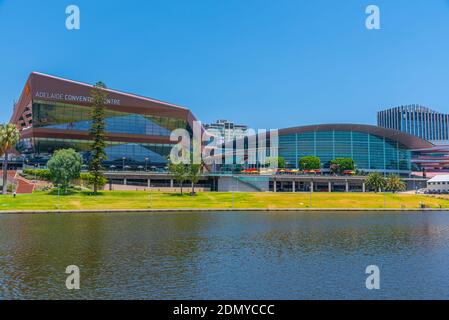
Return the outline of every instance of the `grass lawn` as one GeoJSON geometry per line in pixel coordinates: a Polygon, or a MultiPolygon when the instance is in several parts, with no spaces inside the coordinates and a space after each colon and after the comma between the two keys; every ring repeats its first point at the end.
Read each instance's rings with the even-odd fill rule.
{"type": "Polygon", "coordinates": [[[10,195],[4,196],[0,195],[0,211],[12,210],[66,210],[115,209],[165,209],[180,208],[184,209],[207,208],[315,208],[384,208],[385,203],[387,208],[419,208],[421,203],[431,208],[449,208],[449,198],[443,196],[435,197],[423,195],[401,194],[349,193],[312,193],[312,205],[310,205],[310,193],[223,193],[209,192],[199,193],[195,196],[172,193],[135,191],[105,191],[95,197],[86,192],[73,192],[67,195],[58,196],[55,192],[46,192],[40,191],[27,195],[17,195],[16,199],[10,195]]]}

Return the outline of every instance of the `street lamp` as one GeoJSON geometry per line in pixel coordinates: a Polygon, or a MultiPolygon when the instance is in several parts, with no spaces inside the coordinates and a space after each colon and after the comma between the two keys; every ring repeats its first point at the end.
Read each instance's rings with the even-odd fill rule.
{"type": "Polygon", "coordinates": [[[148,170],[147,166],[149,158],[145,158],[145,172],[149,171],[148,170]]]}
{"type": "Polygon", "coordinates": [[[122,160],[122,168],[124,172],[125,170],[125,163],[126,157],[123,157],[122,160]]]}

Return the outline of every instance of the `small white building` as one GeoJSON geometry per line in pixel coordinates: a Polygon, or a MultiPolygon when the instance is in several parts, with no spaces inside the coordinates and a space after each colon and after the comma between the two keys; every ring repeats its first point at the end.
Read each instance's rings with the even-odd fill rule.
{"type": "Polygon", "coordinates": [[[437,175],[427,181],[427,189],[431,192],[442,192],[444,191],[449,192],[449,175],[437,175]]]}

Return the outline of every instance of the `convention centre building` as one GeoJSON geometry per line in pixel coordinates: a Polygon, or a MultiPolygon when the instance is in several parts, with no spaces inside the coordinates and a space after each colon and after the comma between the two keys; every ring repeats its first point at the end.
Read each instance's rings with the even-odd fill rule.
{"type": "MultiPolygon", "coordinates": [[[[413,150],[420,149],[424,150],[434,147],[431,143],[418,137],[399,131],[370,125],[354,124],[323,124],[279,129],[276,133],[278,144],[276,149],[277,155],[285,159],[286,169],[299,169],[299,159],[306,156],[314,156],[320,158],[321,173],[330,172],[331,161],[340,158],[350,158],[354,160],[356,171],[362,173],[378,172],[384,174],[396,174],[402,176],[409,176],[413,171],[420,170],[415,166],[413,150]]],[[[229,151],[225,145],[221,153],[221,160],[223,171],[229,171],[237,166],[246,167],[242,162],[246,159],[255,159],[255,167],[264,167],[262,159],[272,156],[271,139],[270,134],[268,133],[256,138],[252,137],[252,143],[248,137],[234,144],[234,150],[229,151]],[[266,150],[261,151],[259,145],[264,146],[266,150]]]]}
{"type": "MultiPolygon", "coordinates": [[[[89,130],[91,124],[90,115],[90,94],[93,86],[87,84],[60,78],[40,73],[32,72],[28,79],[19,100],[15,105],[12,117],[10,122],[16,124],[20,131],[21,138],[16,150],[26,157],[27,161],[34,163],[45,163],[55,150],[63,148],[73,148],[87,157],[90,143],[89,130]]],[[[196,119],[188,109],[179,106],[135,95],[107,89],[108,96],[106,106],[106,113],[107,163],[111,166],[132,166],[145,164],[158,166],[165,165],[173,143],[169,140],[172,130],[179,128],[184,128],[191,131],[191,123],[196,119]]]]}
{"type": "Polygon", "coordinates": [[[353,158],[357,170],[367,172],[393,173],[407,176],[412,170],[412,149],[424,149],[432,147],[431,143],[415,136],[395,130],[370,125],[352,124],[326,124],[320,125],[304,126],[279,130],[279,145],[278,152],[280,156],[284,158],[289,166],[297,167],[298,158],[311,155],[321,158],[321,168],[329,168],[331,161],[338,158],[353,158]]]}
{"type": "MultiPolygon", "coordinates": [[[[20,130],[21,138],[16,150],[30,163],[45,163],[56,149],[73,148],[82,153],[85,158],[89,158],[90,101],[92,85],[34,72],[28,78],[19,100],[15,105],[11,123],[15,123],[20,130]]],[[[312,155],[320,158],[324,169],[334,158],[347,157],[354,159],[356,167],[359,171],[390,173],[409,175],[412,170],[412,150],[423,150],[434,147],[432,143],[421,138],[402,131],[378,126],[351,124],[329,124],[325,125],[305,126],[278,130],[279,140],[278,154],[286,159],[288,168],[297,168],[299,157],[312,155]]],[[[150,166],[160,167],[167,165],[167,158],[174,143],[170,141],[170,135],[173,129],[184,128],[191,132],[192,125],[196,118],[188,109],[172,104],[132,94],[107,89],[108,96],[106,110],[107,165],[123,169],[150,166]]]]}

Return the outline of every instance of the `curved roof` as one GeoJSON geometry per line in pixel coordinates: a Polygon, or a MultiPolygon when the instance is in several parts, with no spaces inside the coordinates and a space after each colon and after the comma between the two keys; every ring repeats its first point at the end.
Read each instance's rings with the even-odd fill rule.
{"type": "Polygon", "coordinates": [[[319,125],[313,125],[296,127],[281,129],[279,131],[279,135],[308,132],[321,131],[353,131],[367,133],[369,134],[387,138],[392,140],[397,141],[409,149],[426,149],[434,146],[432,143],[413,135],[396,130],[371,125],[357,124],[323,124],[319,125]]]}

